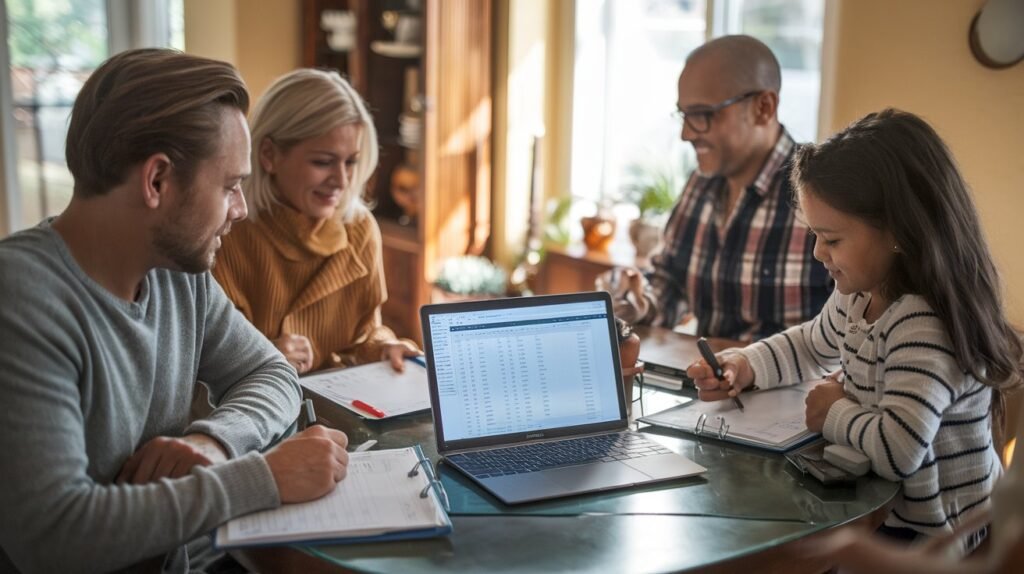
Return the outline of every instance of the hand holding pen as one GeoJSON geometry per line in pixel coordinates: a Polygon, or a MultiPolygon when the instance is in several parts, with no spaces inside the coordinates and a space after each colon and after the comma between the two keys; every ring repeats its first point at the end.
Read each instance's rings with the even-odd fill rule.
{"type": "Polygon", "coordinates": [[[687,375],[694,380],[695,384],[699,391],[699,399],[706,401],[712,401],[726,399],[732,399],[734,403],[741,411],[744,407],[738,396],[741,391],[753,383],[754,375],[746,358],[738,354],[731,354],[723,358],[721,365],[712,351],[706,339],[702,338],[698,342],[698,348],[704,360],[693,364],[687,370],[687,375]]]}

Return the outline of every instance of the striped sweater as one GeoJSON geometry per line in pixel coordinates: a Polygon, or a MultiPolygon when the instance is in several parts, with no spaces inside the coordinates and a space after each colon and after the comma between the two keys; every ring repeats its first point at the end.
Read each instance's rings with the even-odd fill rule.
{"type": "Polygon", "coordinates": [[[760,389],[817,378],[841,368],[847,397],[831,405],[822,433],[829,442],[851,446],[870,458],[873,471],[881,477],[902,483],[902,492],[885,524],[907,528],[932,536],[951,531],[960,518],[986,500],[1003,469],[992,442],[990,404],[993,392],[959,367],[946,328],[924,299],[911,294],[899,298],[872,324],[862,318],[870,297],[864,294],[842,295],[836,290],[816,319],[754,344],[741,351],[749,360],[760,389]]]}

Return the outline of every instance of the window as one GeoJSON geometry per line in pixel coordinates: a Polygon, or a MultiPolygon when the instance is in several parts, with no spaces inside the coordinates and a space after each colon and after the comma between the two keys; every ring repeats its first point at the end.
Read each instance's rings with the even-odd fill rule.
{"type": "Polygon", "coordinates": [[[570,182],[572,195],[590,204],[610,203],[618,199],[633,173],[638,169],[670,170],[681,184],[696,165],[691,147],[680,140],[680,125],[669,116],[675,108],[677,79],[687,54],[710,37],[731,34],[748,34],[763,40],[778,57],[783,69],[780,120],[799,142],[816,139],[824,0],[576,0],[576,33],[570,182]]]}
{"type": "Polygon", "coordinates": [[[796,141],[816,141],[821,77],[821,53],[824,19],[824,0],[716,0],[715,5],[714,36],[733,34],[746,34],[756,37],[768,45],[779,60],[782,71],[779,118],[796,141]]]}
{"type": "Polygon", "coordinates": [[[183,0],[6,0],[4,4],[7,20],[5,42],[8,55],[10,92],[0,93],[11,115],[3,120],[5,157],[14,165],[4,165],[4,171],[14,172],[5,190],[9,232],[33,225],[41,219],[61,212],[71,198],[72,180],[64,159],[64,147],[70,110],[78,91],[91,72],[113,52],[136,46],[182,45],[183,0]]]}

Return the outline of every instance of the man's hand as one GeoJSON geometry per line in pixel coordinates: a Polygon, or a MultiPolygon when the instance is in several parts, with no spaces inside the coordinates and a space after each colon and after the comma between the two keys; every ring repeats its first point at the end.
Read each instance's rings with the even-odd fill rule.
{"type": "Polygon", "coordinates": [[[686,370],[687,376],[694,380],[700,400],[707,401],[714,401],[732,398],[738,395],[743,389],[755,384],[755,375],[746,357],[738,353],[717,353],[715,356],[723,371],[724,380],[717,379],[708,363],[702,359],[691,365],[686,370]]]}
{"type": "Polygon", "coordinates": [[[341,481],[347,474],[348,454],[345,449],[348,443],[347,437],[343,432],[318,425],[309,428],[285,440],[266,454],[265,458],[270,468],[278,489],[280,499],[282,503],[291,503],[309,501],[325,495],[334,489],[337,482],[341,481]]]}
{"type": "Polygon", "coordinates": [[[272,341],[272,342],[281,352],[289,363],[293,365],[299,374],[303,374],[309,371],[313,366],[314,354],[311,342],[307,337],[301,335],[291,334],[286,334],[272,341]]]}
{"type": "Polygon", "coordinates": [[[422,352],[414,346],[407,342],[395,340],[384,343],[382,347],[381,358],[388,361],[396,372],[404,372],[404,361],[406,357],[414,357],[422,355],[422,352]]]}
{"type": "Polygon", "coordinates": [[[817,385],[809,392],[805,400],[806,408],[805,419],[809,431],[821,433],[829,410],[834,403],[846,396],[844,391],[843,384],[827,377],[825,382],[817,385]]]}
{"type": "Polygon", "coordinates": [[[600,275],[595,282],[596,289],[608,291],[611,295],[614,315],[630,324],[635,324],[641,321],[648,313],[650,309],[649,303],[644,296],[644,292],[647,281],[639,270],[632,268],[617,268],[600,275]]]}
{"type": "Polygon", "coordinates": [[[144,484],[164,478],[177,478],[187,475],[194,466],[206,466],[227,460],[227,454],[219,443],[209,436],[200,434],[193,434],[179,438],[162,436],[153,438],[142,446],[125,462],[116,480],[119,483],[144,484]]]}

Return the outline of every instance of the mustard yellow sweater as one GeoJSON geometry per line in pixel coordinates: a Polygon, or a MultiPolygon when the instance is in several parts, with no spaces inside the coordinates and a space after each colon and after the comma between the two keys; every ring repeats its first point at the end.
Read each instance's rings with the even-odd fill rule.
{"type": "Polygon", "coordinates": [[[352,223],[341,224],[332,219],[316,224],[287,206],[276,206],[272,212],[260,214],[259,221],[247,220],[237,223],[223,240],[213,274],[237,307],[271,341],[285,334],[304,335],[310,340],[314,350],[313,370],[371,362],[381,359],[381,343],[395,339],[394,332],[381,324],[380,307],[387,298],[381,251],[381,236],[376,221],[368,211],[361,212],[352,223]]]}

